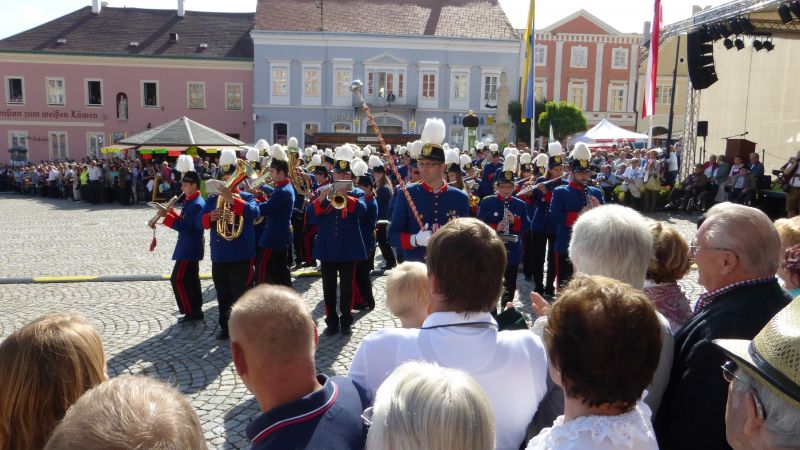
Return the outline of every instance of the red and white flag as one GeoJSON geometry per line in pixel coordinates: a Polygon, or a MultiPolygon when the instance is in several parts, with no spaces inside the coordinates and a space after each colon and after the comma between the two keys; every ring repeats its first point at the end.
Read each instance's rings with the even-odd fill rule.
{"type": "Polygon", "coordinates": [[[648,65],[644,103],[642,111],[642,118],[654,116],[655,102],[655,93],[658,74],[658,66],[659,38],[662,22],[662,15],[661,0],[655,0],[654,14],[648,59],[648,65]]]}

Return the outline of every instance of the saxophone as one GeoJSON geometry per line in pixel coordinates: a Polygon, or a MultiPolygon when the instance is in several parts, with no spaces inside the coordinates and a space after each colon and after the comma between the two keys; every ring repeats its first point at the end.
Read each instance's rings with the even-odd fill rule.
{"type": "MultiPolygon", "coordinates": [[[[243,229],[244,221],[244,217],[235,215],[232,209],[232,205],[223,198],[218,196],[217,201],[217,207],[220,211],[216,224],[216,228],[217,234],[226,240],[232,241],[239,237],[243,229]]],[[[226,189],[231,190],[234,188],[246,178],[255,178],[256,174],[253,168],[245,160],[237,159],[236,162],[237,167],[236,172],[229,177],[225,184],[226,189]]]]}

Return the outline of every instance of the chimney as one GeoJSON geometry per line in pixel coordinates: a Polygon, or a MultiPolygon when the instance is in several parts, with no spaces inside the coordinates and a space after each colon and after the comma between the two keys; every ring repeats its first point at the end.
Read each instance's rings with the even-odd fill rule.
{"type": "Polygon", "coordinates": [[[92,0],[92,13],[96,15],[99,14],[100,14],[101,8],[102,7],[100,1],[101,0],[92,0]]]}
{"type": "Polygon", "coordinates": [[[178,0],[178,6],[177,13],[178,17],[184,17],[185,15],[184,0],[178,0]]]}

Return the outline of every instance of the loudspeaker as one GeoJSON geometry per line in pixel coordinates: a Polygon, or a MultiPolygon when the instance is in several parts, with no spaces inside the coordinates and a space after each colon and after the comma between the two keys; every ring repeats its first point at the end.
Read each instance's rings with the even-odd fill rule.
{"type": "Polygon", "coordinates": [[[687,38],[687,46],[688,72],[692,85],[695,90],[701,90],[709,87],[718,80],[714,65],[713,50],[713,41],[706,30],[702,29],[688,33],[687,38]]]}
{"type": "Polygon", "coordinates": [[[698,121],[697,124],[697,136],[700,137],[707,137],[708,135],[708,121],[698,121]]]}

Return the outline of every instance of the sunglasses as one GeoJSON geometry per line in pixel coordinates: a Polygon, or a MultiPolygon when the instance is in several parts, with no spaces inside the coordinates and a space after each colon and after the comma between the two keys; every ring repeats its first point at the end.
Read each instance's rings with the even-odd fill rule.
{"type": "MultiPolygon", "coordinates": [[[[735,380],[742,384],[746,384],[742,378],[736,375],[739,366],[733,361],[727,361],[721,366],[723,379],[730,384],[735,380]]],[[[758,418],[765,421],[766,413],[763,404],[756,391],[751,389],[750,392],[753,397],[758,418]]]]}

